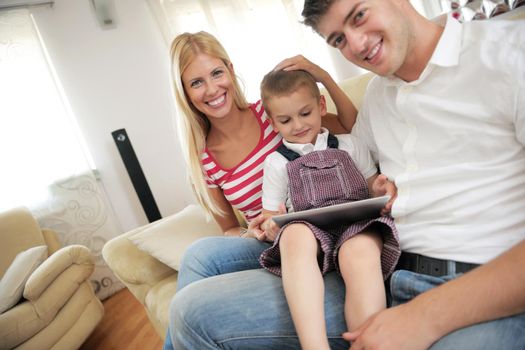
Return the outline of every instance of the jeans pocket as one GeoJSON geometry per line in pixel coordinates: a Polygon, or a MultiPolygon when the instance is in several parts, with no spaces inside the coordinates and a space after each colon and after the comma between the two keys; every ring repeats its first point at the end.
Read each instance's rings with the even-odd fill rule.
{"type": "Polygon", "coordinates": [[[455,276],[449,276],[437,277],[426,275],[404,270],[397,270],[392,274],[390,282],[390,291],[392,298],[392,304],[393,306],[405,303],[409,301],[418,295],[447,281],[453,278],[455,276]]]}

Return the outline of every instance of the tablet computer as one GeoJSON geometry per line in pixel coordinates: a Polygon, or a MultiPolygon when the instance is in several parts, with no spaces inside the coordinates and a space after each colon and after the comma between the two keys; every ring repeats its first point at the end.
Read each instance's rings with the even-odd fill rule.
{"type": "Polygon", "coordinates": [[[391,197],[387,195],[385,196],[371,198],[359,201],[349,202],[326,207],[312,209],[273,216],[272,220],[281,227],[290,222],[296,220],[303,220],[320,227],[332,225],[337,223],[344,224],[348,224],[365,219],[379,217],[381,210],[386,204],[391,197]]]}

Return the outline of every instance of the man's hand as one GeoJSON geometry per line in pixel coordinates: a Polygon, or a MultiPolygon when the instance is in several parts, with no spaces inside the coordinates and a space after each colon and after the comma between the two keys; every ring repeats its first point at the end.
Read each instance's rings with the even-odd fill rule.
{"type": "Polygon", "coordinates": [[[394,202],[397,197],[397,188],[393,182],[389,180],[384,174],[378,174],[373,181],[371,187],[371,197],[377,197],[389,194],[390,198],[381,212],[381,215],[386,215],[390,213],[394,202]]]}
{"type": "Polygon", "coordinates": [[[421,313],[413,312],[410,303],[386,309],[372,316],[360,327],[356,331],[343,333],[343,339],[351,342],[351,350],[371,349],[390,350],[423,350],[429,348],[433,343],[435,338],[431,334],[424,326],[428,326],[428,322],[424,322],[417,316],[421,313]]]}

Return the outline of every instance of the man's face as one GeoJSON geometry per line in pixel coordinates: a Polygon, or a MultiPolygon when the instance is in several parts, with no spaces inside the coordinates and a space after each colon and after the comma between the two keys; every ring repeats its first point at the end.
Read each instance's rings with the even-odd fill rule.
{"type": "Polygon", "coordinates": [[[321,19],[317,27],[318,32],[324,37],[328,44],[340,50],[346,59],[361,67],[383,76],[398,75],[407,63],[412,36],[410,26],[404,15],[403,4],[406,0],[336,0],[321,19]]]}

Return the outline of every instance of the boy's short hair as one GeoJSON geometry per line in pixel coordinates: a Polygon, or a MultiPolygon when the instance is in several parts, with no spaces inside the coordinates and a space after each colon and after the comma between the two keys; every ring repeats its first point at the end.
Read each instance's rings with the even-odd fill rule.
{"type": "Polygon", "coordinates": [[[328,11],[332,5],[336,0],[305,0],[302,13],[301,14],[303,18],[302,23],[312,28],[316,31],[318,31],[318,25],[321,19],[328,11]]]}
{"type": "Polygon", "coordinates": [[[262,103],[264,108],[268,115],[270,115],[270,111],[268,107],[268,101],[273,97],[289,95],[301,87],[307,87],[312,96],[318,100],[321,94],[316,82],[312,75],[305,71],[301,70],[286,71],[282,70],[273,70],[264,76],[260,86],[262,103]]]}

